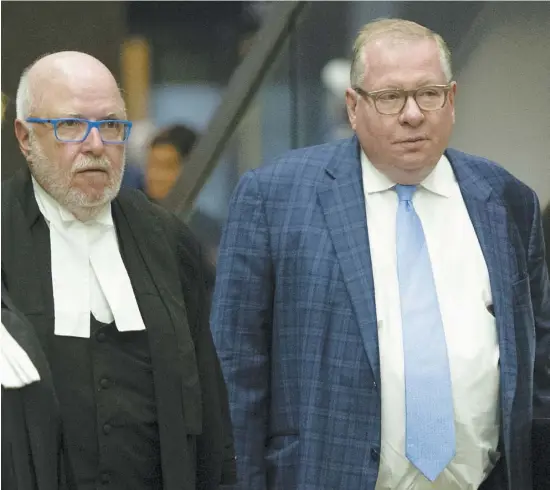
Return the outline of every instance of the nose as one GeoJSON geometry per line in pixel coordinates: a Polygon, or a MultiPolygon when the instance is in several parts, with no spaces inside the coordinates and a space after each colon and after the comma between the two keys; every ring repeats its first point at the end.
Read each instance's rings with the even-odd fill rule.
{"type": "Polygon", "coordinates": [[[99,132],[98,128],[92,128],[92,129],[86,138],[82,143],[84,152],[93,154],[95,156],[101,156],[103,153],[105,148],[99,132]]]}
{"type": "Polygon", "coordinates": [[[400,120],[403,124],[407,124],[411,126],[415,127],[419,126],[422,122],[424,118],[424,114],[423,113],[412,96],[409,96],[406,101],[405,105],[400,115],[400,120]]]}

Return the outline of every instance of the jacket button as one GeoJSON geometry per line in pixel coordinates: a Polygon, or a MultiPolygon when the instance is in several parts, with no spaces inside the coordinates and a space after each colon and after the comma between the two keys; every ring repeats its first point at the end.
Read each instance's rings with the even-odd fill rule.
{"type": "Polygon", "coordinates": [[[104,342],[106,338],[106,334],[103,332],[99,332],[96,334],[96,338],[98,342],[104,342]]]}
{"type": "Polygon", "coordinates": [[[108,378],[102,378],[100,381],[100,385],[102,389],[106,389],[110,386],[110,382],[108,378]]]}
{"type": "Polygon", "coordinates": [[[108,473],[104,472],[100,474],[100,482],[105,485],[109,483],[111,479],[108,473]]]}
{"type": "Polygon", "coordinates": [[[111,431],[112,430],[112,426],[110,424],[106,423],[105,425],[104,423],[103,430],[104,434],[108,435],[111,431]]]}
{"type": "Polygon", "coordinates": [[[371,458],[373,461],[378,462],[380,458],[380,456],[379,451],[375,448],[371,448],[371,458]]]}

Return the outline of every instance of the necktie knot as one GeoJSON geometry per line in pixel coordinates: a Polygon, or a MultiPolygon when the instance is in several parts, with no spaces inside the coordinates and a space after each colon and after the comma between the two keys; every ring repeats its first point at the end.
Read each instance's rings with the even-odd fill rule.
{"type": "Polygon", "coordinates": [[[408,202],[412,201],[412,199],[413,195],[417,188],[417,186],[415,185],[405,185],[397,184],[395,187],[396,192],[398,196],[400,202],[404,202],[402,201],[408,202]]]}

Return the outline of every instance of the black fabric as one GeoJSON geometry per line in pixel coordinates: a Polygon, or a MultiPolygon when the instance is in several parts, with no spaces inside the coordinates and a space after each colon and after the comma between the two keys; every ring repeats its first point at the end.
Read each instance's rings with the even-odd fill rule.
{"type": "Polygon", "coordinates": [[[533,466],[534,490],[546,490],[550,489],[550,416],[546,418],[535,419],[533,424],[534,426],[533,430],[532,445],[534,468],[533,466]]]}
{"type": "Polygon", "coordinates": [[[544,237],[546,249],[545,252],[547,267],[550,272],[550,201],[546,206],[542,214],[542,220],[544,237]]]}
{"type": "Polygon", "coordinates": [[[2,388],[1,418],[2,422],[2,488],[8,490],[53,490],[64,489],[71,490],[75,488],[70,467],[65,461],[66,455],[64,450],[63,431],[58,401],[53,384],[50,369],[32,326],[24,316],[13,304],[2,280],[2,322],[8,332],[27,354],[39,373],[41,380],[20,388],[2,388]]]}
{"type": "Polygon", "coordinates": [[[508,488],[506,473],[506,467],[504,455],[502,454],[499,460],[485,481],[480,485],[479,490],[504,490],[508,488]]]}
{"type": "MultiPolygon", "coordinates": [[[[8,489],[26,489],[31,490],[38,489],[36,478],[36,465],[42,464],[34,460],[28,435],[27,423],[25,419],[24,398],[20,390],[2,388],[2,482],[1,487],[8,489]]],[[[49,440],[49,445],[53,454],[58,458],[59,444],[56,437],[49,440]]],[[[55,489],[57,484],[57,476],[52,474],[46,488],[55,489]]]]}
{"type": "MultiPolygon", "coordinates": [[[[121,252],[147,332],[160,440],[163,490],[215,490],[221,484],[233,484],[236,480],[236,466],[226,389],[209,328],[211,273],[198,242],[179,219],[152,203],[139,191],[123,190],[111,206],[121,252]]],[[[2,184],[2,270],[15,303],[33,324],[47,358],[56,350],[52,334],[54,322],[49,230],[38,209],[28,170],[23,170],[2,184]]]]}
{"type": "Polygon", "coordinates": [[[158,490],[162,488],[159,439],[150,353],[146,331],[119,332],[114,323],[107,325],[100,323],[91,316],[91,335],[89,339],[54,336],[53,343],[54,347],[51,362],[53,375],[62,410],[68,449],[79,490],[93,490],[98,485],[107,490],[158,490]]]}

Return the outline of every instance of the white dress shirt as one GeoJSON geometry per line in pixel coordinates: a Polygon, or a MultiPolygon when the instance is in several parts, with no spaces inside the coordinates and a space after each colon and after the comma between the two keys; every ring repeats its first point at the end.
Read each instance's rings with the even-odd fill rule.
{"type": "Polygon", "coordinates": [[[499,436],[499,350],[495,319],[486,307],[493,305],[487,268],[479,243],[449,161],[443,156],[433,171],[418,187],[413,197],[413,204],[422,223],[431,260],[448,350],[455,417],[456,441],[456,456],[432,484],[405,457],[405,406],[404,365],[398,280],[396,265],[396,218],[398,199],[392,182],[369,162],[363,153],[361,161],[375,292],[381,370],[382,424],[380,467],[376,490],[476,490],[499,460],[496,452],[499,436]]]}
{"type": "Polygon", "coordinates": [[[81,222],[52,198],[33,178],[32,180],[36,201],[50,229],[52,283],[54,302],[55,326],[55,335],[90,338],[90,311],[99,322],[110,323],[115,320],[118,331],[145,330],[145,327],[135,297],[128,274],[119,251],[116,232],[112,218],[110,204],[106,205],[97,218],[88,222],[81,222]]]}

